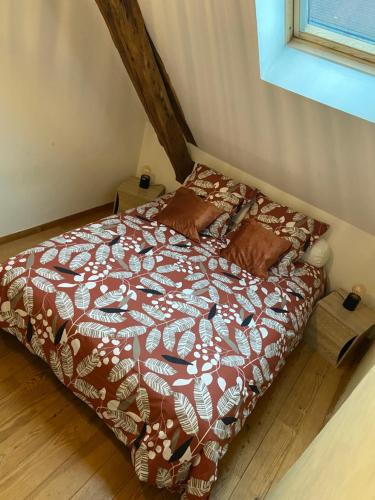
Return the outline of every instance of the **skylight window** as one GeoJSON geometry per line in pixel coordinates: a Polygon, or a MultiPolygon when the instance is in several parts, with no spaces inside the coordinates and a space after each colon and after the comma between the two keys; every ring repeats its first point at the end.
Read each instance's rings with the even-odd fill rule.
{"type": "Polygon", "coordinates": [[[375,0],[295,0],[295,19],[294,36],[323,45],[331,49],[346,53],[351,56],[375,62],[375,0]]]}

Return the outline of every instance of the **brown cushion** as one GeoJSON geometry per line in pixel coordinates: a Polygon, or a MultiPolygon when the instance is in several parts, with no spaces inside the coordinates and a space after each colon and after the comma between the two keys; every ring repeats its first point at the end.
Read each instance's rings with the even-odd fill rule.
{"type": "Polygon", "coordinates": [[[235,263],[244,269],[259,277],[266,278],[268,275],[268,269],[278,261],[280,257],[290,248],[291,242],[274,234],[271,230],[267,230],[260,224],[253,219],[248,219],[242,223],[241,227],[233,233],[230,244],[221,251],[221,256],[230,261],[235,263]]]}
{"type": "Polygon", "coordinates": [[[159,222],[173,229],[194,241],[199,242],[199,232],[206,228],[218,217],[222,214],[221,210],[211,203],[204,201],[191,190],[181,186],[176,192],[174,196],[168,203],[168,205],[154,218],[159,222]]]}
{"type": "Polygon", "coordinates": [[[256,197],[256,190],[245,184],[236,181],[202,164],[196,164],[191,174],[185,180],[183,185],[193,191],[202,198],[212,203],[222,210],[221,216],[211,225],[207,228],[207,232],[216,238],[224,237],[228,230],[230,218],[236,213],[243,203],[248,203],[256,197]]]}
{"type": "Polygon", "coordinates": [[[302,256],[306,249],[311,247],[329,228],[328,224],[316,220],[292,209],[275,202],[259,191],[250,209],[249,216],[263,225],[266,229],[270,229],[277,235],[291,241],[292,245],[291,251],[283,257],[283,267],[287,268],[296,260],[302,256]]]}

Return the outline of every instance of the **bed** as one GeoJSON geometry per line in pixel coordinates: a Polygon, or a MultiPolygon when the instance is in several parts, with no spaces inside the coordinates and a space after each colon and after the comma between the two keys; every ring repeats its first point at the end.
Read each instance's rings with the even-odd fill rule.
{"type": "Polygon", "coordinates": [[[94,410],[124,444],[130,447],[135,471],[140,480],[181,493],[185,499],[207,498],[217,475],[217,467],[230,442],[243,426],[247,417],[283,366],[289,353],[297,346],[315,302],[324,293],[325,271],[299,261],[291,275],[281,277],[271,273],[267,279],[259,279],[217,255],[225,243],[222,239],[202,237],[199,244],[154,221],[147,220],[135,210],[119,215],[114,215],[49,240],[14,257],[0,267],[0,329],[12,334],[33,353],[44,360],[63,384],[94,410]]]}

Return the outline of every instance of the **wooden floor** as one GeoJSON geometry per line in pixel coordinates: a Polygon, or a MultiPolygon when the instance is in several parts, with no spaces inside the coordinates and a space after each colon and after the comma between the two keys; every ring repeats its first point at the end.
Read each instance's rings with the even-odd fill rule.
{"type": "MultiPolygon", "coordinates": [[[[10,335],[0,332],[0,499],[17,500],[28,498],[63,500],[72,498],[77,499],[158,500],[175,498],[170,494],[139,483],[133,471],[129,451],[121,444],[92,411],[61,385],[42,361],[34,357],[10,335]]],[[[333,369],[323,358],[302,343],[289,359],[285,368],[250,416],[245,427],[232,443],[227,454],[220,463],[219,478],[211,497],[216,500],[263,499],[273,483],[277,482],[320,430],[339,395],[347,376],[347,369],[333,369]]],[[[0,262],[24,249],[71,228],[85,224],[89,220],[77,219],[37,234],[0,246],[0,262]]],[[[91,220],[107,215],[104,211],[98,211],[91,220]]]]}

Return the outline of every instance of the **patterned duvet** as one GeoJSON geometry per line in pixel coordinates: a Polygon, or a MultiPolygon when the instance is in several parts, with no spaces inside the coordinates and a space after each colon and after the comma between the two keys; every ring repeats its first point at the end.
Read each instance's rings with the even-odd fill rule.
{"type": "Polygon", "coordinates": [[[207,498],[217,475],[217,465],[232,438],[238,433],[260,397],[283,366],[287,356],[298,343],[313,306],[324,289],[324,272],[306,264],[298,264],[291,277],[279,277],[271,274],[267,280],[258,279],[218,256],[222,241],[203,236],[200,244],[195,244],[164,226],[140,218],[132,212],[107,218],[50,240],[11,259],[0,268],[0,328],[14,335],[32,352],[49,364],[54,373],[73,393],[90,406],[124,444],[130,446],[135,470],[140,480],[181,492],[187,498],[207,498]]]}

